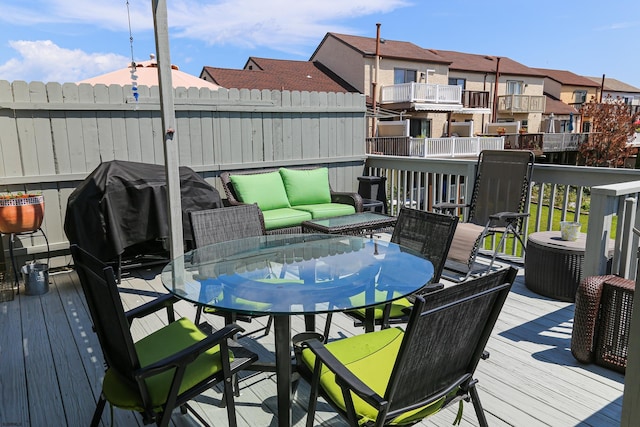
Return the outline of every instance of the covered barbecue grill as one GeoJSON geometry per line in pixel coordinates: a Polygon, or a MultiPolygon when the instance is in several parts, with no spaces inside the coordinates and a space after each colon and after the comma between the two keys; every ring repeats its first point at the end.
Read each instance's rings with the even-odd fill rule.
{"type": "MultiPolygon", "coordinates": [[[[71,243],[75,243],[103,261],[112,261],[129,256],[133,257],[147,253],[167,252],[168,246],[166,242],[170,235],[167,212],[166,178],[164,166],[151,164],[125,161],[109,161],[101,164],[73,191],[68,200],[64,228],[67,237],[71,243]]],[[[188,167],[180,167],[180,177],[184,241],[187,245],[192,240],[188,216],[188,211],[195,210],[218,208],[223,206],[218,191],[188,167]]]]}

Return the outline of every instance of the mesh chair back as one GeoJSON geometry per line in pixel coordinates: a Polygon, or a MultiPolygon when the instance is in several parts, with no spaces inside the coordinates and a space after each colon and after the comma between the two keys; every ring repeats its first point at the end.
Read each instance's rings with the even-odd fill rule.
{"type": "Polygon", "coordinates": [[[418,297],[410,318],[385,398],[390,399],[390,410],[389,417],[393,417],[393,411],[419,404],[433,401],[446,394],[457,386],[471,380],[516,274],[518,270],[510,268],[491,273],[458,285],[451,286],[430,294],[426,301],[422,297],[418,297]]]}
{"type": "Polygon", "coordinates": [[[71,251],[80,281],[89,309],[94,327],[101,346],[106,364],[120,374],[122,378],[127,379],[134,383],[134,371],[140,367],[139,362],[121,300],[118,291],[115,276],[112,268],[107,266],[92,255],[75,244],[71,246],[71,251]]]}
{"type": "Polygon", "coordinates": [[[259,208],[256,204],[249,204],[244,205],[197,211],[193,211],[189,212],[191,225],[195,246],[198,248],[215,243],[249,237],[259,236],[264,234],[264,226],[259,208]]]}
{"type": "MultiPolygon", "coordinates": [[[[529,188],[534,161],[533,153],[529,151],[509,150],[483,150],[479,157],[473,194],[471,202],[468,222],[483,226],[489,222],[489,216],[501,212],[509,212],[520,213],[524,211],[528,197],[529,188]]],[[[507,225],[498,223],[495,226],[502,226],[507,225]]]]}
{"type": "Polygon", "coordinates": [[[401,207],[391,239],[392,242],[418,251],[434,265],[434,276],[429,283],[437,283],[440,279],[459,218],[454,216],[408,208],[401,207]]]}

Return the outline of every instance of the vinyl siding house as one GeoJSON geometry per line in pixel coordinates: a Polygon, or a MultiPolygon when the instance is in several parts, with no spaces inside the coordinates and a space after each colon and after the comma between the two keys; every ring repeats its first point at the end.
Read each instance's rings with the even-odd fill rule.
{"type": "MultiPolygon", "coordinates": [[[[628,105],[632,106],[632,112],[636,112],[640,111],[640,89],[633,86],[612,78],[608,78],[605,76],[604,81],[604,85],[602,89],[602,97],[603,99],[610,95],[613,98],[619,97],[625,100],[628,105]]],[[[598,88],[600,88],[602,84],[602,77],[586,77],[598,84],[598,88]]]]}
{"type": "MultiPolygon", "coordinates": [[[[409,128],[410,136],[439,137],[454,133],[464,132],[463,136],[485,133],[487,124],[493,122],[520,122],[538,129],[544,112],[543,75],[536,71],[508,58],[504,58],[422,48],[408,42],[380,39],[376,98],[381,108],[393,110],[409,117],[410,124],[409,128]],[[470,123],[467,127],[448,128],[451,122],[470,123]],[[498,93],[495,97],[496,73],[499,73],[497,89],[498,93]]],[[[376,39],[328,32],[310,59],[320,62],[370,98],[374,99],[374,84],[376,80],[376,39]]]]}
{"type": "Polygon", "coordinates": [[[445,135],[448,115],[451,111],[462,108],[460,90],[455,86],[448,85],[448,67],[450,62],[439,55],[408,42],[388,40],[381,40],[379,48],[380,59],[376,62],[376,39],[332,33],[327,33],[311,57],[310,61],[318,61],[364,94],[373,103],[374,98],[379,106],[386,110],[395,111],[398,115],[409,116],[409,131],[411,136],[438,137],[445,135]],[[374,88],[376,81],[377,73],[377,94],[374,88]]]}
{"type": "Polygon", "coordinates": [[[597,98],[599,90],[599,85],[587,78],[576,74],[570,71],[538,68],[536,69],[545,75],[544,84],[544,91],[546,96],[551,99],[560,101],[563,104],[552,103],[553,108],[548,109],[545,113],[545,120],[547,124],[551,113],[553,113],[558,126],[557,132],[588,132],[591,127],[588,121],[582,122],[579,112],[583,104],[588,102],[593,99],[597,98]],[[573,125],[569,127],[570,113],[574,114],[573,125]]]}

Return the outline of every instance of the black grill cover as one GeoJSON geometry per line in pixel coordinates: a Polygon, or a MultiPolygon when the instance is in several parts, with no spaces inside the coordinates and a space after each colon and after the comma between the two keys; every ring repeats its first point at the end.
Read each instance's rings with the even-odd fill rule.
{"type": "MultiPolygon", "coordinates": [[[[112,260],[123,253],[128,248],[137,246],[144,247],[144,243],[161,242],[169,237],[166,189],[166,178],[164,166],[151,164],[123,161],[111,161],[100,164],[71,194],[68,200],[64,228],[69,242],[75,243],[104,261],[112,260]]],[[[179,167],[181,191],[183,230],[185,242],[192,240],[188,216],[188,211],[223,207],[218,191],[188,167],[179,167]]]]}

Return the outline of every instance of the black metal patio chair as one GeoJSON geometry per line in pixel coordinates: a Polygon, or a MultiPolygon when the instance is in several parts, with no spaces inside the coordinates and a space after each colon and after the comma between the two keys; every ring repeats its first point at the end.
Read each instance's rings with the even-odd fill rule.
{"type": "Polygon", "coordinates": [[[524,252],[525,246],[522,236],[524,220],[530,214],[524,210],[527,206],[535,157],[531,151],[515,150],[484,150],[479,155],[473,189],[472,198],[468,204],[442,203],[434,205],[434,210],[450,213],[459,208],[468,208],[466,220],[458,224],[449,252],[445,269],[463,273],[466,280],[472,273],[477,255],[482,248],[484,238],[490,235],[501,234],[500,240],[493,251],[491,262],[488,267],[489,271],[494,263],[497,255],[508,235],[513,235],[519,242],[524,252]]]}
{"type": "Polygon", "coordinates": [[[233,323],[210,335],[202,333],[194,323],[184,317],[176,321],[173,306],[177,299],[171,295],[163,296],[125,313],[119,294],[113,269],[74,244],[70,248],[91,316],[94,329],[98,337],[106,366],[102,389],[91,424],[95,426],[99,425],[106,402],[123,409],[139,412],[145,424],[154,422],[159,426],[168,426],[174,408],[180,407],[183,414],[189,409],[199,421],[206,425],[205,420],[192,409],[187,402],[222,381],[229,425],[236,426],[236,418],[231,378],[237,372],[246,368],[257,360],[257,356],[235,343],[232,348],[228,344],[231,338],[243,329],[233,323]],[[169,324],[134,342],[129,328],[133,321],[164,309],[167,311],[169,324]]]}
{"type": "Polygon", "coordinates": [[[412,425],[454,403],[471,399],[481,427],[488,425],[478,394],[474,374],[479,361],[488,357],[485,347],[517,272],[513,267],[492,272],[464,283],[447,287],[429,294],[427,299],[417,296],[405,331],[396,327],[354,336],[324,344],[315,338],[302,343],[300,375],[311,384],[306,426],[312,426],[318,397],[322,396],[352,427],[396,425],[412,425]]]}
{"type": "MultiPolygon", "coordinates": [[[[196,248],[201,248],[207,245],[227,241],[258,236],[265,234],[264,224],[260,210],[256,204],[243,205],[189,212],[189,216],[194,244],[196,248]]],[[[201,315],[203,311],[208,314],[223,316],[228,324],[238,321],[251,322],[254,316],[236,314],[219,311],[209,307],[198,306],[196,312],[195,323],[200,324],[201,315]]],[[[263,331],[266,336],[269,332],[273,321],[270,315],[265,327],[247,333],[252,334],[263,331]]]]}
{"type": "MultiPolygon", "coordinates": [[[[391,242],[416,250],[433,264],[434,274],[432,278],[416,295],[423,295],[441,286],[439,282],[459,218],[453,216],[403,207],[401,207],[391,238],[391,242]]],[[[388,328],[391,323],[404,322],[408,320],[408,311],[411,307],[415,298],[413,295],[407,298],[401,298],[388,304],[378,306],[374,308],[353,310],[346,313],[356,319],[356,326],[364,324],[366,332],[373,331],[375,325],[379,325],[383,328],[388,328]]]]}

